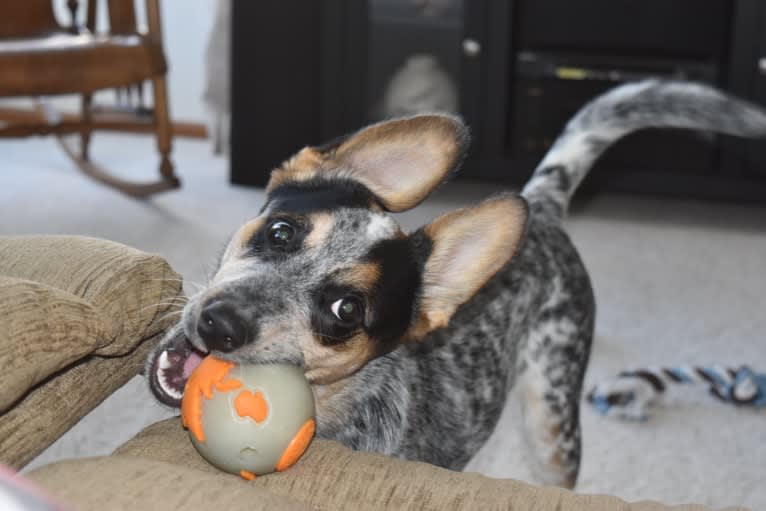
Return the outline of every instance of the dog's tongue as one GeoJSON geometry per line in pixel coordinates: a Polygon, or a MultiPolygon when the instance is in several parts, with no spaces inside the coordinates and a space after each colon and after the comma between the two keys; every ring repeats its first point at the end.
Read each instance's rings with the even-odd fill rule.
{"type": "Polygon", "coordinates": [[[192,351],[184,363],[183,370],[183,376],[186,380],[198,365],[200,364],[203,358],[200,354],[195,351],[192,351]]]}

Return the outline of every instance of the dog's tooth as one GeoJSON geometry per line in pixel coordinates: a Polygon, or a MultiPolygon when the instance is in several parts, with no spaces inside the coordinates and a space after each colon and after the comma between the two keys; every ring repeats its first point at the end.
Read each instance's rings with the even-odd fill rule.
{"type": "Polygon", "coordinates": [[[165,393],[171,397],[179,400],[183,398],[183,394],[174,388],[167,380],[164,376],[160,376],[158,379],[160,386],[165,393]]]}
{"type": "Polygon", "coordinates": [[[159,357],[159,361],[158,365],[159,369],[164,370],[169,368],[173,365],[172,364],[169,359],[167,351],[163,351],[160,355],[159,357]]]}
{"type": "Polygon", "coordinates": [[[159,374],[157,380],[161,389],[167,394],[171,393],[173,389],[170,388],[170,386],[163,375],[159,374]]]}

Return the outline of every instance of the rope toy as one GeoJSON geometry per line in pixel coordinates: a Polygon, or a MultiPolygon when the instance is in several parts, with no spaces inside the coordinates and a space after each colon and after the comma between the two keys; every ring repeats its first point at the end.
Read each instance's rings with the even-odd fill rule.
{"type": "Polygon", "coordinates": [[[628,420],[643,421],[648,419],[650,407],[662,398],[668,387],[679,384],[706,384],[713,396],[726,403],[745,406],[766,407],[766,373],[757,373],[745,365],[735,368],[729,368],[718,366],[702,367],[685,365],[666,368],[646,368],[624,371],[614,379],[597,384],[588,394],[587,400],[602,415],[628,420]]]}

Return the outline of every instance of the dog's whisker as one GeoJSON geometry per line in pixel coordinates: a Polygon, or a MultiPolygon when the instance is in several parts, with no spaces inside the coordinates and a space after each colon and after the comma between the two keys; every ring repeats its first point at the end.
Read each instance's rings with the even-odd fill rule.
{"type": "Polygon", "coordinates": [[[180,317],[183,311],[174,311],[167,313],[158,318],[158,321],[163,321],[168,318],[175,316],[179,316],[180,317]]]}
{"type": "Polygon", "coordinates": [[[174,311],[168,312],[162,315],[161,318],[165,318],[171,316],[178,316],[182,315],[183,311],[179,310],[180,311],[174,311]]]}
{"type": "Polygon", "coordinates": [[[171,311],[181,311],[185,308],[182,305],[178,304],[158,304],[157,303],[156,308],[163,308],[167,309],[171,311]]]}
{"type": "Polygon", "coordinates": [[[187,299],[186,297],[180,296],[179,297],[175,297],[167,298],[166,301],[169,302],[186,303],[187,299]]]}
{"type": "Polygon", "coordinates": [[[178,295],[176,296],[171,296],[163,298],[166,300],[185,300],[186,298],[186,297],[182,295],[178,295]]]}
{"type": "Polygon", "coordinates": [[[198,291],[204,289],[206,286],[198,282],[191,280],[179,278],[154,278],[149,280],[153,281],[174,282],[179,282],[185,285],[188,285],[194,288],[198,291]]]}
{"type": "Polygon", "coordinates": [[[146,308],[159,305],[179,305],[184,306],[187,302],[186,298],[182,299],[181,298],[173,299],[169,298],[162,301],[153,303],[145,307],[146,308]]]}
{"type": "Polygon", "coordinates": [[[159,303],[154,303],[143,307],[138,310],[142,311],[152,308],[165,307],[177,307],[178,310],[182,310],[186,302],[157,302],[159,303]]]}

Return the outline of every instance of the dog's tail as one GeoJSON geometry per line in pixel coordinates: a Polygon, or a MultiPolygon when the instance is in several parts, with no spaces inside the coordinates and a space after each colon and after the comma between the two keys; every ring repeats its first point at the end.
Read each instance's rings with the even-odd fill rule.
{"type": "Polygon", "coordinates": [[[744,137],[766,137],[766,112],[752,104],[729,96],[709,86],[686,82],[648,80],[620,86],[594,99],[580,110],[569,122],[533,174],[522,193],[533,206],[537,204],[558,217],[565,215],[572,196],[594,163],[609,146],[627,134],[646,128],[680,128],[709,131],[744,137]]]}

